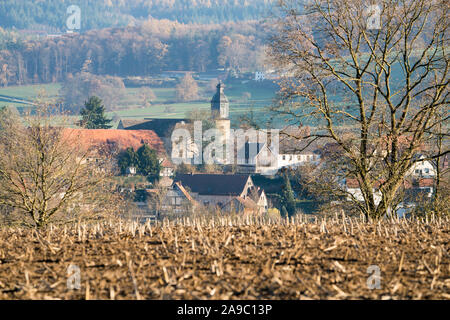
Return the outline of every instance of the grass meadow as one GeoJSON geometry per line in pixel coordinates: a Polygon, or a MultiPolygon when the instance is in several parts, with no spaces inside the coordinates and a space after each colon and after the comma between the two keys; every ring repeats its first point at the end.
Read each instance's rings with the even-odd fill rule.
{"type": "MultiPolygon", "coordinates": [[[[205,81],[199,81],[199,93],[200,97],[198,101],[188,102],[184,103],[176,102],[176,91],[175,87],[163,88],[152,88],[156,97],[151,106],[145,107],[140,94],[140,88],[133,87],[127,88],[124,95],[117,104],[112,111],[106,114],[111,117],[116,116],[125,119],[160,118],[184,118],[190,111],[197,110],[210,110],[210,101],[214,93],[206,89],[209,83],[205,81]]],[[[273,88],[268,88],[255,86],[250,83],[241,83],[239,82],[226,87],[226,94],[230,101],[230,115],[232,119],[237,121],[241,116],[247,114],[252,110],[257,110],[263,107],[269,107],[276,92],[273,88]]],[[[0,88],[0,107],[5,106],[14,106],[20,111],[33,107],[30,103],[34,101],[40,94],[44,93],[49,98],[58,98],[58,92],[61,86],[57,83],[55,84],[35,85],[13,86],[4,88],[0,88]]]]}

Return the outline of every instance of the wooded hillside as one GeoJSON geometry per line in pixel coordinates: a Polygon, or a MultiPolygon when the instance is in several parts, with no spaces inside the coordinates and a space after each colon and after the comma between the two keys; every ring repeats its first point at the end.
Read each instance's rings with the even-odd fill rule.
{"type": "Polygon", "coordinates": [[[179,0],[64,0],[44,0],[40,1],[30,0],[1,0],[0,5],[0,27],[7,28],[64,31],[67,16],[66,10],[69,5],[79,5],[82,15],[82,30],[98,29],[108,27],[119,27],[137,23],[150,17],[158,19],[167,19],[184,23],[221,23],[231,21],[240,21],[264,18],[272,4],[273,0],[179,0]]]}
{"type": "Polygon", "coordinates": [[[150,76],[168,70],[180,70],[201,72],[222,67],[234,69],[239,72],[253,70],[263,63],[263,45],[265,35],[259,22],[253,21],[219,24],[198,25],[194,24],[183,24],[167,20],[151,19],[137,27],[113,28],[94,30],[79,34],[70,34],[57,37],[48,37],[44,39],[24,39],[12,32],[0,30],[0,86],[33,83],[44,83],[64,81],[69,75],[79,72],[87,65],[89,72],[98,75],[129,76],[150,76]]]}

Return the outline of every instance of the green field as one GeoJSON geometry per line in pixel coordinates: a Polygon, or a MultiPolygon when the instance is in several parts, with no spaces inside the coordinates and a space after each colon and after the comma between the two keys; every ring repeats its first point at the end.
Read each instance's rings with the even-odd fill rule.
{"type": "MultiPolygon", "coordinates": [[[[199,93],[200,97],[198,101],[183,103],[176,102],[175,91],[175,87],[167,88],[152,88],[156,98],[152,105],[148,107],[143,107],[143,102],[140,96],[140,88],[126,88],[125,94],[114,109],[114,111],[108,112],[109,117],[117,116],[124,119],[161,118],[185,118],[186,114],[193,110],[209,110],[210,106],[210,101],[213,95],[211,91],[206,90],[208,83],[199,81],[199,93]]],[[[275,92],[275,88],[258,86],[251,82],[244,83],[237,82],[226,85],[225,92],[230,102],[230,116],[233,121],[238,121],[241,116],[247,114],[252,110],[256,110],[271,105],[275,92]],[[244,93],[250,93],[245,98],[244,93]]],[[[5,106],[15,106],[20,112],[25,108],[33,107],[32,104],[39,95],[54,99],[58,98],[58,92],[61,86],[60,84],[47,84],[43,85],[35,85],[13,86],[4,88],[0,88],[0,107],[5,106]]]]}
{"type": "Polygon", "coordinates": [[[60,84],[56,83],[51,84],[42,84],[34,85],[16,86],[12,86],[4,88],[0,88],[0,95],[7,95],[31,100],[36,97],[40,93],[46,93],[50,97],[58,96],[57,95],[60,88],[60,84]]]}

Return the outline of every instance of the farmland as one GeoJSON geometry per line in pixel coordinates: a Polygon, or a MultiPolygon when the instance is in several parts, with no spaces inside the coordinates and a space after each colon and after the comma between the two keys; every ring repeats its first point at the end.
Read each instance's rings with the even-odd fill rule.
{"type": "MultiPolygon", "coordinates": [[[[198,81],[200,100],[191,102],[176,102],[175,85],[162,88],[152,88],[156,98],[150,106],[145,107],[142,99],[140,95],[140,88],[132,87],[127,87],[124,94],[112,111],[107,114],[110,117],[116,116],[126,119],[159,118],[184,118],[191,110],[209,110],[211,97],[214,93],[205,89],[209,86],[208,81],[198,81]]],[[[257,111],[265,107],[270,106],[276,90],[272,87],[259,86],[246,83],[235,83],[227,86],[226,93],[230,100],[231,106],[230,114],[233,122],[237,122],[242,115],[247,114],[252,110],[257,111]],[[250,95],[250,98],[244,98],[244,94],[250,95]]],[[[60,84],[48,84],[46,85],[35,85],[13,86],[4,88],[0,88],[0,107],[5,106],[15,106],[20,112],[29,106],[37,98],[40,93],[51,99],[58,98],[58,91],[60,88],[60,84]]]]}
{"type": "Polygon", "coordinates": [[[0,299],[450,299],[450,226],[448,218],[436,218],[431,221],[415,220],[388,220],[380,222],[364,222],[359,219],[337,216],[333,218],[312,220],[303,215],[294,219],[274,222],[261,219],[221,217],[213,219],[166,221],[154,225],[112,220],[51,227],[38,233],[29,229],[14,227],[0,229],[0,299]],[[68,268],[71,264],[80,269],[80,287],[75,290],[68,290],[68,268]],[[379,287],[373,276],[373,268],[380,268],[379,287]]]}

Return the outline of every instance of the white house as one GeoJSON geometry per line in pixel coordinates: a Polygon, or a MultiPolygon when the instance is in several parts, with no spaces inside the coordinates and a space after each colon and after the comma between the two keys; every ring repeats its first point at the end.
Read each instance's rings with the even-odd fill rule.
{"type": "Polygon", "coordinates": [[[245,158],[244,163],[239,164],[238,169],[240,172],[251,173],[257,173],[265,175],[273,175],[283,168],[292,168],[294,169],[307,164],[319,164],[320,160],[320,155],[309,151],[301,151],[297,152],[294,150],[280,146],[278,152],[272,147],[267,144],[251,143],[246,143],[244,147],[245,149],[240,151],[240,154],[245,154],[245,158]]]}
{"type": "Polygon", "coordinates": [[[174,174],[175,167],[169,159],[165,158],[161,158],[159,159],[160,165],[160,177],[172,177],[174,174]]]}
{"type": "Polygon", "coordinates": [[[436,168],[433,163],[429,160],[422,160],[427,158],[423,155],[419,155],[417,160],[414,161],[416,161],[412,166],[408,173],[408,175],[416,178],[425,177],[435,177],[436,175],[436,168]]]}
{"type": "MultiPolygon", "coordinates": [[[[357,179],[345,179],[344,184],[344,190],[348,193],[347,200],[349,201],[356,200],[362,202],[364,201],[364,197],[360,188],[359,183],[357,179]]],[[[375,205],[378,205],[381,201],[382,197],[382,193],[375,188],[373,189],[374,199],[375,205]]]]}
{"type": "Polygon", "coordinates": [[[305,151],[296,153],[295,151],[290,151],[280,147],[280,151],[278,155],[278,168],[284,168],[288,167],[293,168],[307,164],[318,164],[320,161],[320,155],[312,152],[305,151]]]}

